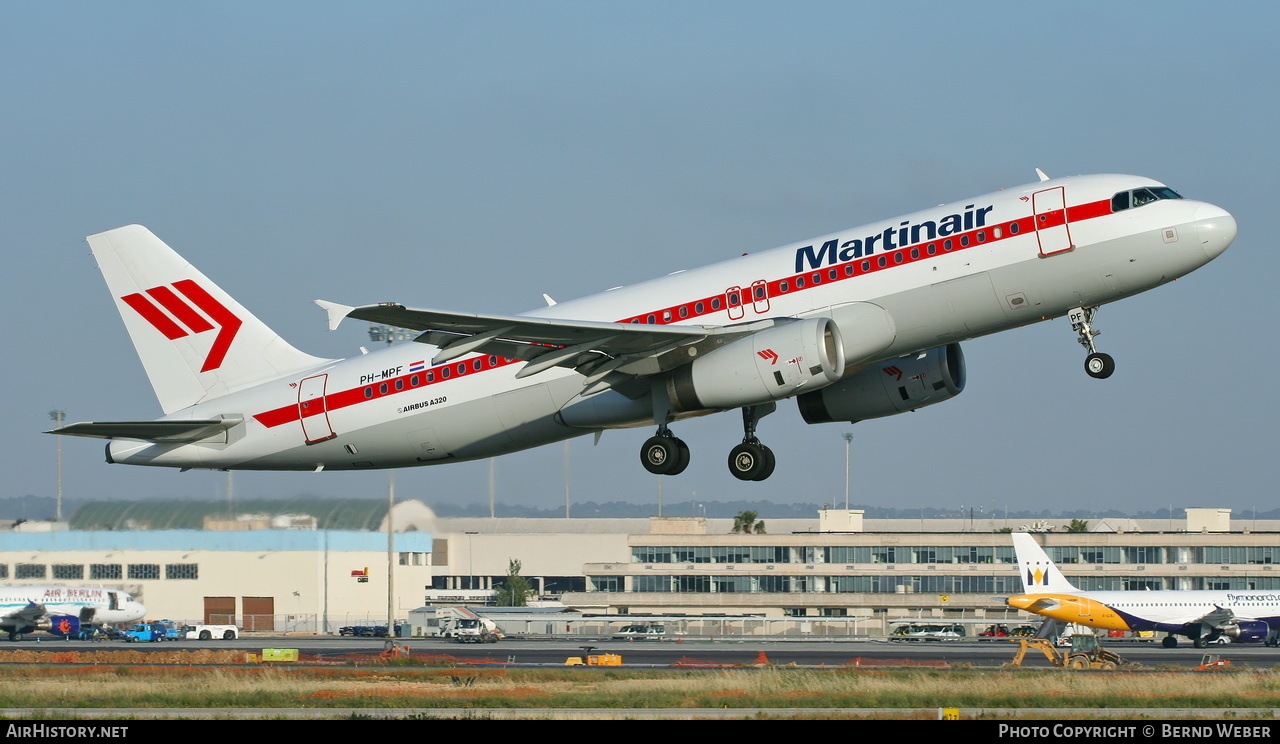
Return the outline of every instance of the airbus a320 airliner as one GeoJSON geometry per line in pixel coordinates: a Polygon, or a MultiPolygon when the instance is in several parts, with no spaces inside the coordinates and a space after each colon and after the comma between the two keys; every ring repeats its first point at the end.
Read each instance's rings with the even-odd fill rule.
{"type": "Polygon", "coordinates": [[[45,586],[0,586],[0,632],[6,633],[10,641],[20,641],[24,635],[44,625],[55,635],[70,636],[79,631],[82,623],[110,624],[130,622],[143,619],[146,609],[126,592],[100,587],[45,586]]]}
{"type": "Polygon", "coordinates": [[[1159,631],[1167,634],[1162,643],[1165,648],[1177,648],[1177,635],[1187,636],[1196,648],[1202,648],[1224,636],[1239,642],[1264,642],[1269,646],[1280,645],[1280,592],[1249,590],[1133,590],[1081,591],[1069,581],[1029,533],[1013,533],[1013,539],[1025,594],[1006,599],[1009,606],[1046,617],[1097,629],[1114,630],[1159,631]]]}
{"type": "Polygon", "coordinates": [[[760,481],[774,472],[775,456],[756,436],[757,421],[793,397],[806,423],[853,422],[909,411],[952,398],[965,387],[962,340],[1066,315],[1087,353],[1085,371],[1097,379],[1111,376],[1115,363],[1095,347],[1095,313],[1100,306],[1170,282],[1219,256],[1237,235],[1233,216],[1217,206],[1188,199],[1149,177],[1097,175],[1050,179],[1040,172],[1040,181],[512,316],[469,314],[383,303],[354,307],[319,300],[333,329],[345,317],[421,331],[414,342],[343,360],[317,358],[296,350],[146,229],[133,224],[87,238],[165,414],[159,421],[77,422],[52,433],[107,438],[107,462],[184,468],[290,470],[393,468],[486,458],[611,428],[656,426],[639,455],[648,472],[675,476],[689,465],[689,449],[670,427],[683,418],[740,408],[745,432],[727,460],[738,479],[760,481]]]}

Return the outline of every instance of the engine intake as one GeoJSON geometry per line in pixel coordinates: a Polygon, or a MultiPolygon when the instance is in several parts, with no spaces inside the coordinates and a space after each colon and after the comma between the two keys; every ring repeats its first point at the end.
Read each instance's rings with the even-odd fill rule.
{"type": "Polygon", "coordinates": [[[735,408],[779,400],[806,391],[828,385],[840,379],[845,365],[843,346],[837,325],[830,318],[820,317],[801,320],[782,320],[779,324],[732,342],[674,371],[669,378],[668,387],[669,398],[677,411],[735,408]]]}
{"type": "Polygon", "coordinates": [[[854,422],[910,411],[947,400],[959,394],[965,386],[965,368],[963,354],[958,343],[928,350],[920,355],[890,360],[859,371],[828,387],[801,395],[796,400],[805,423],[814,424],[842,421],[854,422]]]}

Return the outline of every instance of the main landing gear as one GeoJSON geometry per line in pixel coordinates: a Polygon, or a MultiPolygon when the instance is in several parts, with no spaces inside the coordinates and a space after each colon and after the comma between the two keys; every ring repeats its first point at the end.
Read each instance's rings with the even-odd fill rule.
{"type": "MultiPolygon", "coordinates": [[[[760,418],[776,410],[776,403],[767,403],[756,406],[747,406],[742,409],[744,432],[743,442],[731,450],[728,460],[729,469],[736,478],[747,481],[764,481],[774,472],[776,461],[773,452],[755,437],[756,426],[760,418]]],[[[654,436],[645,441],[640,452],[641,463],[648,472],[658,475],[677,475],[686,469],[690,461],[690,448],[681,440],[675,437],[667,426],[662,425],[654,436]]]]}
{"type": "Polygon", "coordinates": [[[742,409],[744,430],[743,442],[732,449],[728,459],[729,469],[736,478],[746,481],[763,481],[773,473],[776,463],[775,457],[771,450],[757,439],[755,435],[756,426],[760,418],[776,410],[776,404],[768,403],[760,406],[747,406],[742,409]]]}
{"type": "Polygon", "coordinates": [[[1115,362],[1109,354],[1098,352],[1093,339],[1101,332],[1092,327],[1092,322],[1097,313],[1098,307],[1077,307],[1069,311],[1067,316],[1072,325],[1072,329],[1078,333],[1078,342],[1086,348],[1089,352],[1085,362],[1085,371],[1089,376],[1099,379],[1109,378],[1115,370],[1115,362]]]}
{"type": "Polygon", "coordinates": [[[662,426],[657,433],[643,444],[641,451],[641,462],[648,472],[659,475],[675,475],[685,471],[690,461],[690,449],[682,440],[673,436],[669,428],[662,426]]]}

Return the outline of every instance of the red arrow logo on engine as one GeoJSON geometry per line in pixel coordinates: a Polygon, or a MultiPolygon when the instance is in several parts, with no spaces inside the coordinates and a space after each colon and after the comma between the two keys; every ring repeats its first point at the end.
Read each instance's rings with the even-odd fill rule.
{"type": "Polygon", "coordinates": [[[895,376],[896,380],[901,381],[903,373],[901,369],[896,366],[891,366],[884,368],[884,372],[888,375],[895,376]]]}
{"type": "Polygon", "coordinates": [[[757,352],[758,356],[764,359],[769,360],[771,365],[775,365],[779,359],[779,355],[773,349],[765,349],[765,350],[757,352]]]}

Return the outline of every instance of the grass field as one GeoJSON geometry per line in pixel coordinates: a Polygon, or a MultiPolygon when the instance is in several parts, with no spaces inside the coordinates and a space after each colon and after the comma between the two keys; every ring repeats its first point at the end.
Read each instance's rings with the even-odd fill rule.
{"type": "Polygon", "coordinates": [[[919,671],[771,668],[758,669],[690,670],[448,668],[392,665],[375,667],[225,667],[97,665],[96,666],[0,666],[0,708],[91,708],[204,707],[289,708],[330,707],[491,709],[496,708],[921,708],[925,707],[1096,708],[1280,708],[1280,674],[1269,672],[1188,673],[1184,672],[1103,673],[1023,670],[1010,672],[957,670],[919,671]]]}

